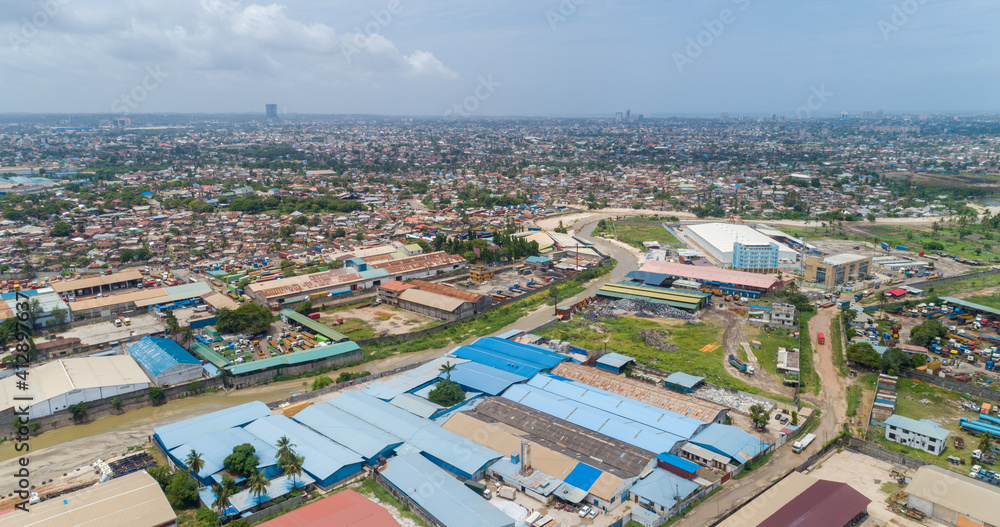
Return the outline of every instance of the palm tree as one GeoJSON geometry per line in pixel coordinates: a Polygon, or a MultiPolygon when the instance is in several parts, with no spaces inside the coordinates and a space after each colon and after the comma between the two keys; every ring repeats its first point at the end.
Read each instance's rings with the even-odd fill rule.
{"type": "Polygon", "coordinates": [[[283,471],[283,475],[292,479],[294,489],[298,486],[297,478],[302,475],[303,471],[302,464],[304,460],[304,456],[294,456],[294,455],[280,463],[283,471]]]}
{"type": "Polygon", "coordinates": [[[182,346],[193,341],[194,339],[194,330],[189,326],[184,328],[184,329],[180,331],[180,343],[182,346]]]}
{"type": "Polygon", "coordinates": [[[456,370],[456,366],[450,364],[450,361],[445,363],[439,368],[439,372],[445,374],[446,378],[450,381],[450,376],[451,372],[456,370]]]}
{"type": "Polygon", "coordinates": [[[171,311],[167,311],[165,322],[166,328],[172,339],[176,341],[177,335],[180,330],[180,326],[175,316],[171,311]]]}
{"type": "Polygon", "coordinates": [[[992,451],[993,445],[993,439],[991,434],[984,432],[980,438],[978,445],[979,450],[984,454],[992,451]]]}
{"type": "Polygon", "coordinates": [[[204,466],[204,461],[201,456],[201,454],[192,449],[185,459],[185,463],[188,467],[190,473],[197,478],[197,475],[204,466]]]}
{"type": "Polygon", "coordinates": [[[260,470],[256,470],[247,480],[247,488],[250,492],[257,500],[257,505],[261,505],[260,498],[265,495],[270,484],[269,480],[260,470]]]}
{"type": "Polygon", "coordinates": [[[279,466],[283,465],[285,461],[289,460],[295,457],[296,453],[293,448],[296,446],[287,436],[281,436],[276,443],[277,449],[275,453],[275,457],[278,461],[279,466]]]}
{"type": "Polygon", "coordinates": [[[213,485],[212,490],[216,498],[212,504],[212,508],[217,511],[220,516],[223,516],[230,505],[228,501],[233,494],[231,489],[222,483],[213,485]]]}

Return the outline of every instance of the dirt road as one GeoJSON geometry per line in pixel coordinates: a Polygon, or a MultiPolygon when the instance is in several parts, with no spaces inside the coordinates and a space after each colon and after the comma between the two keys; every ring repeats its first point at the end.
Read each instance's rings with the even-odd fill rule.
{"type": "Polygon", "coordinates": [[[763,369],[755,357],[748,362],[754,366],[755,375],[739,374],[728,362],[728,356],[731,354],[739,356],[740,345],[745,345],[747,339],[745,333],[745,322],[744,317],[725,308],[713,308],[706,311],[701,318],[706,321],[719,320],[726,328],[722,338],[722,344],[725,352],[722,358],[724,369],[733,377],[754,386],[773,393],[788,395],[790,391],[770,372],[763,369]]]}

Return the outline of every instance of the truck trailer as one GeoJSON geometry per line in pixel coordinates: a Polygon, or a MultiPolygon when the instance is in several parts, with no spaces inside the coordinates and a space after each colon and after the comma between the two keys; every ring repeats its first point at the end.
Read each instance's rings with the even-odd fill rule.
{"type": "Polygon", "coordinates": [[[816,438],[815,434],[810,433],[806,435],[801,439],[794,442],[792,447],[793,453],[799,454],[808,447],[816,438]]]}

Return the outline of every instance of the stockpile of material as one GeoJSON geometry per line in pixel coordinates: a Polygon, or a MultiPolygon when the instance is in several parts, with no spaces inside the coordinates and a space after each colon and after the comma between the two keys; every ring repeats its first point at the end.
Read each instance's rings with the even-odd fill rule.
{"type": "Polygon", "coordinates": [[[618,318],[624,315],[631,315],[643,318],[673,318],[685,320],[691,320],[693,317],[691,313],[663,304],[653,303],[628,299],[617,300],[599,303],[590,307],[584,317],[588,320],[596,322],[604,318],[618,318]]]}

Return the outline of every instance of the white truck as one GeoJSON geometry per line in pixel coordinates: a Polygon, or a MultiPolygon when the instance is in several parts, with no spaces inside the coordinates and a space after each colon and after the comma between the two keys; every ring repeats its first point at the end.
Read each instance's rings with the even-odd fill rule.
{"type": "Polygon", "coordinates": [[[805,436],[801,439],[793,443],[793,453],[799,454],[808,447],[816,438],[815,434],[810,433],[805,436]]]}

